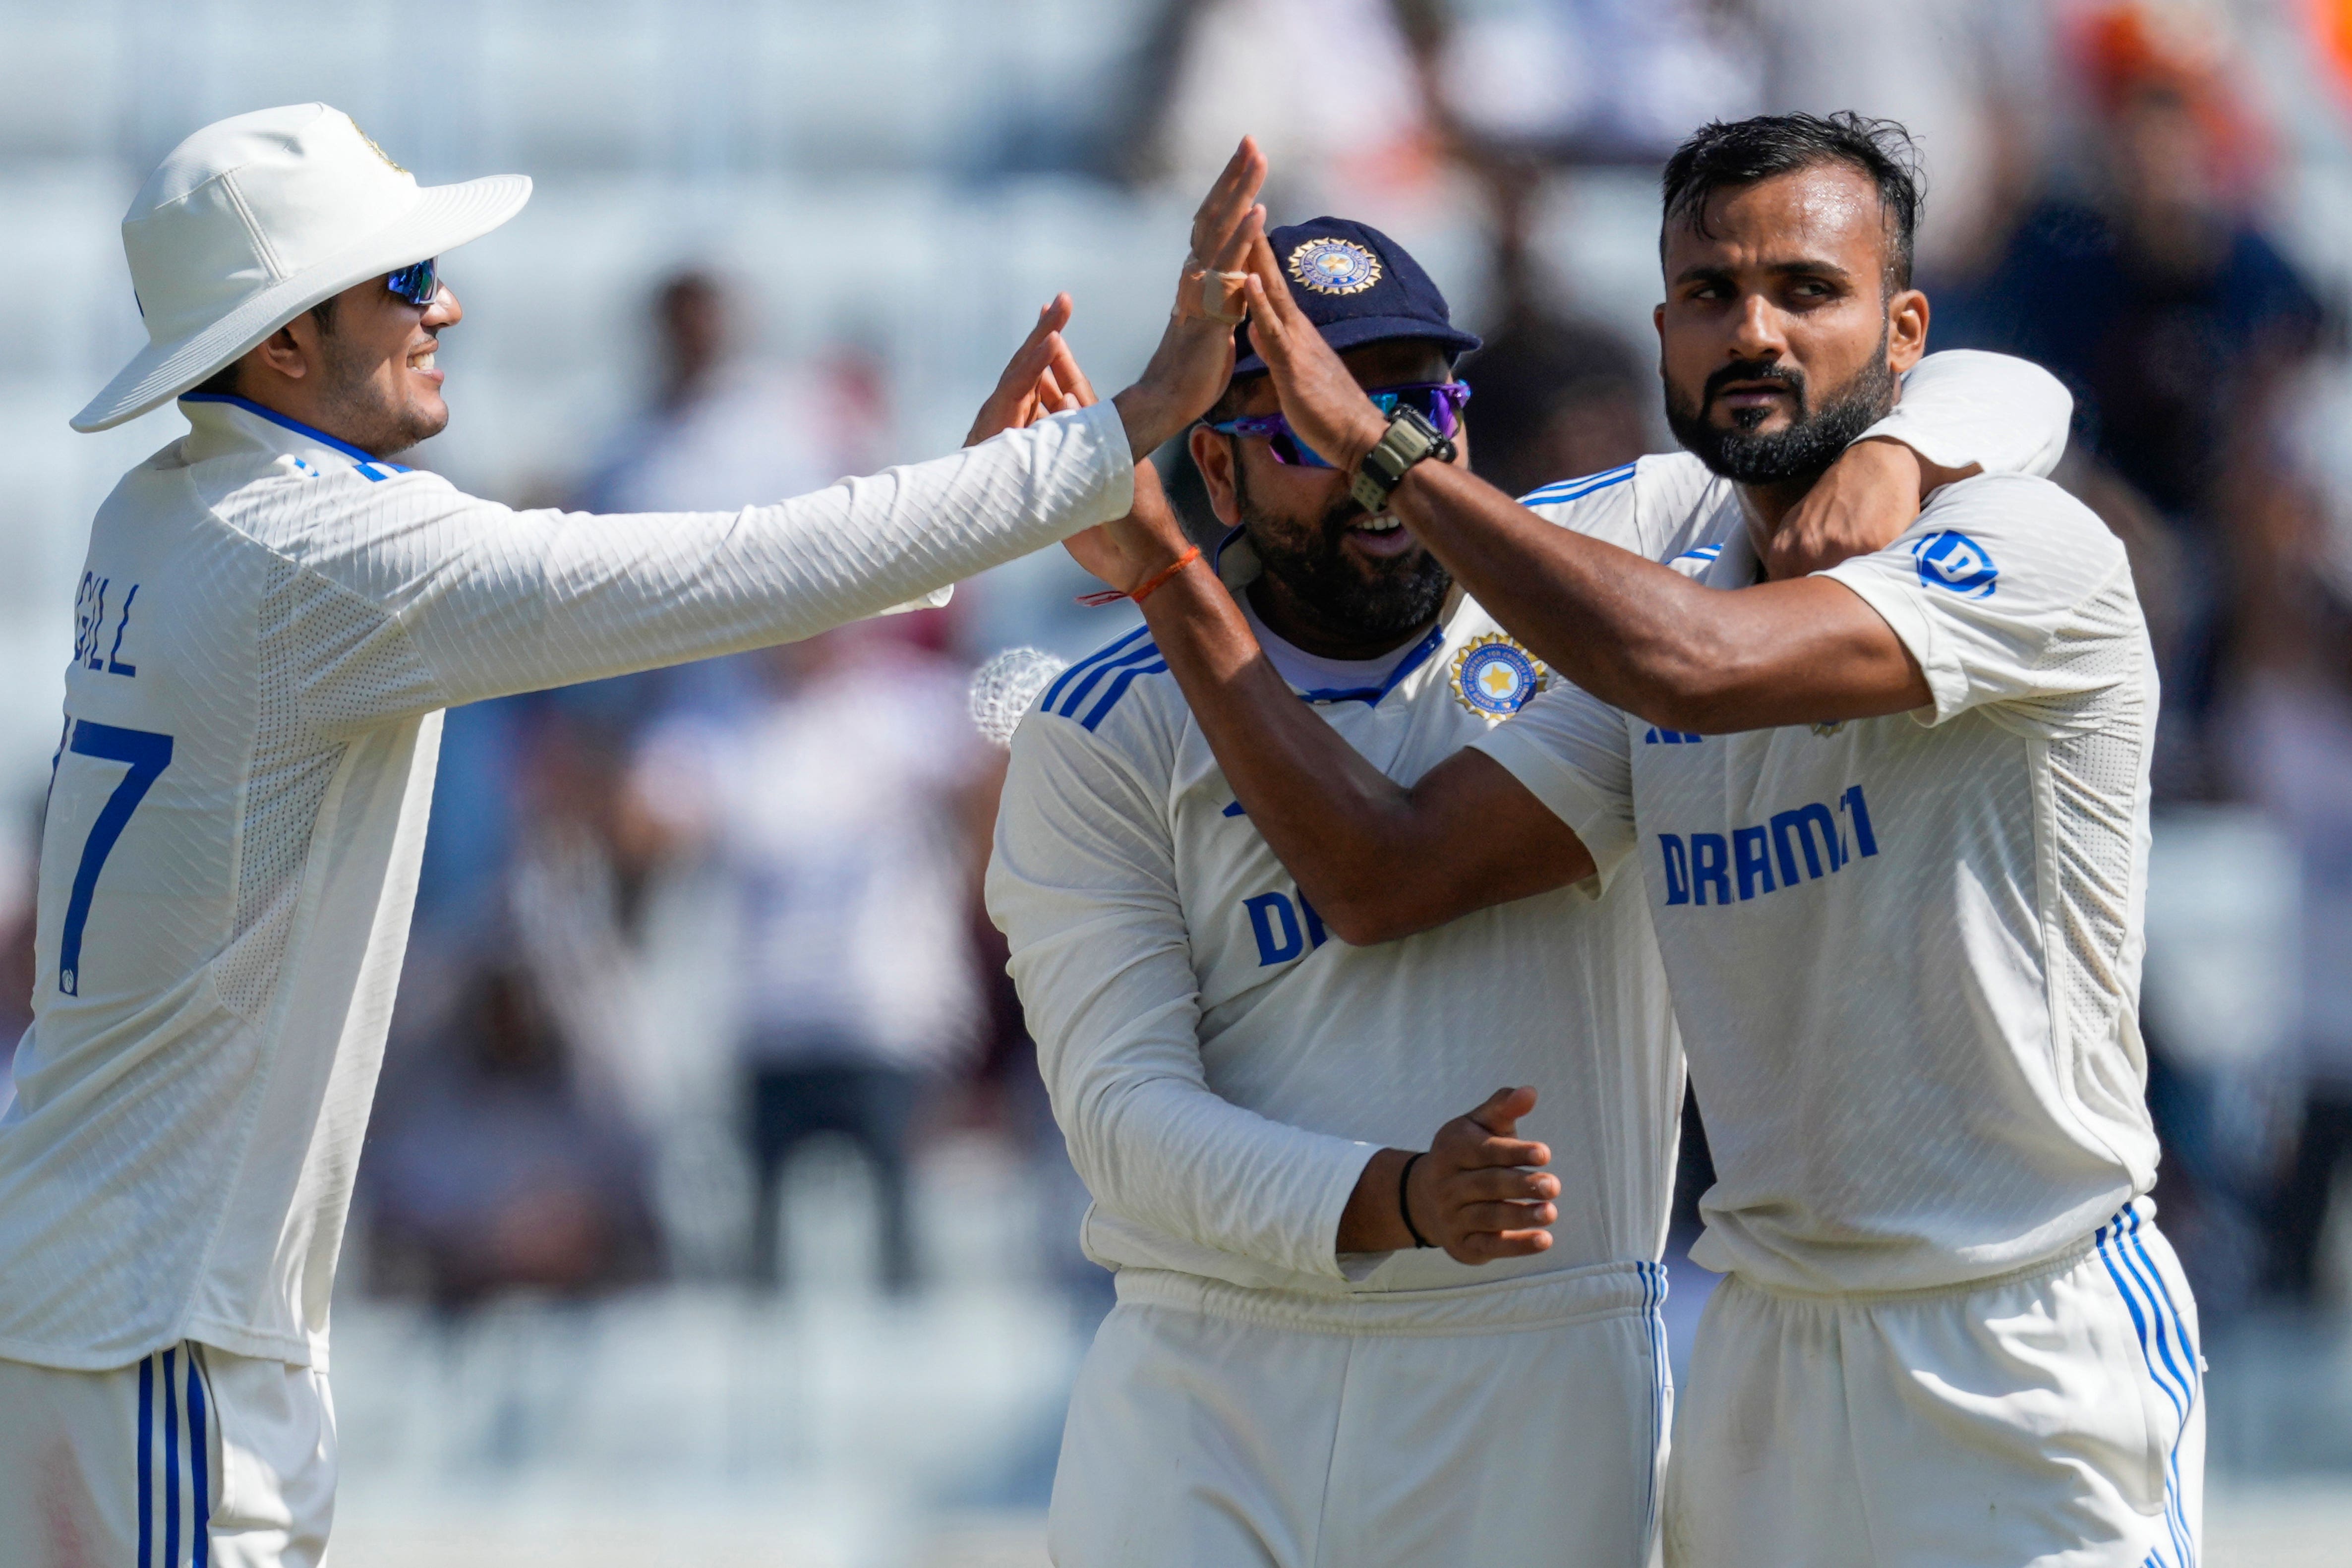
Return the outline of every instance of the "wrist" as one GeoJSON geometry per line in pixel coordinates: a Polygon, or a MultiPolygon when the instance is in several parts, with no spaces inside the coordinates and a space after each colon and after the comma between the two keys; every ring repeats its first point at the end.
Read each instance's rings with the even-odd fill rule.
{"type": "Polygon", "coordinates": [[[1410,1151],[1384,1147],[1374,1154],[1361,1170],[1340,1218],[1335,1250],[1340,1253],[1374,1253],[1412,1249],[1414,1243],[1396,1206],[1400,1174],[1412,1155],[1410,1151]]]}
{"type": "Polygon", "coordinates": [[[1330,455],[1343,472],[1353,474],[1388,433],[1388,420],[1369,408],[1366,418],[1360,422],[1352,422],[1339,442],[1340,451],[1330,455]]]}
{"type": "Polygon", "coordinates": [[[1112,400],[1129,440],[1132,460],[1140,463],[1180,431],[1188,421],[1171,422],[1168,400],[1139,382],[1117,393],[1112,400]]]}
{"type": "Polygon", "coordinates": [[[1898,437],[1889,435],[1865,436],[1854,447],[1864,457],[1885,469],[1897,483],[1914,488],[1923,498],[1933,486],[1928,478],[1933,467],[1915,449],[1898,437]]]}

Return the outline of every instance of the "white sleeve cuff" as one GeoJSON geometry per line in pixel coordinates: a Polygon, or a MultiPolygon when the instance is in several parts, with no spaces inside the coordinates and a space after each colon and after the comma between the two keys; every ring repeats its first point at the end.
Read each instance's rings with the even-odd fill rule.
{"type": "Polygon", "coordinates": [[[2064,455],[2074,402],[2064,385],[2041,366],[2007,355],[1962,349],[1929,355],[1904,378],[1901,398],[1893,412],[1865,431],[1860,439],[1885,437],[1900,441],[1937,466],[1958,469],[1979,465],[1986,472],[2047,476],[2064,455]]]}
{"type": "Polygon", "coordinates": [[[1833,568],[1816,575],[1827,577],[1857,594],[1885,621],[1922,670],[1931,690],[1931,706],[1913,711],[1913,717],[1927,726],[1939,725],[1958,714],[1966,705],[1969,688],[1968,677],[1956,661],[1940,655],[1935,623],[1914,596],[1866,570],[1849,572],[1833,568]]]}
{"type": "Polygon", "coordinates": [[[1470,745],[1490,756],[1575,832],[1595,862],[1596,872],[1576,886],[1586,897],[1597,899],[1605,893],[1616,872],[1634,848],[1638,835],[1609,797],[1529,734],[1509,724],[1499,725],[1470,745]]]}

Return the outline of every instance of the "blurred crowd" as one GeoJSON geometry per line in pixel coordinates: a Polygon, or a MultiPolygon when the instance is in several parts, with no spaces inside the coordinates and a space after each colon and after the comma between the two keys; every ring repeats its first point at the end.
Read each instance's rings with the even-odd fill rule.
{"type": "MultiPolygon", "coordinates": [[[[1901,119],[1917,137],[1929,178],[1919,277],[1934,306],[1930,348],[1999,348],[2043,362],[2074,391],[2077,427],[2063,480],[2126,540],[2157,639],[2166,698],[2155,769],[2158,871],[2145,1009],[2153,1103],[2168,1146],[2158,1198],[2209,1310],[2352,1302],[2352,375],[2342,328],[2346,267],[2316,254],[2297,181],[2314,143],[2341,146],[2352,110],[2352,11],[2331,5],[1951,0],[1163,0],[1139,22],[1129,69],[1070,171],[1142,191],[1198,189],[1246,128],[1268,149],[1278,218],[1335,212],[1390,229],[1423,256],[1489,345],[1465,363],[1477,469],[1515,493],[1665,446],[1644,320],[1580,240],[1702,120],[1774,110],[1847,108],[1901,119]]],[[[864,1218],[877,1289],[918,1292],[927,1275],[919,1173],[945,1140],[987,1138],[1034,1179],[1038,1268],[1097,1303],[1107,1286],[1075,1251],[1078,1205],[978,889],[1003,767],[964,714],[968,671],[989,655],[970,596],[761,653],[451,712],[415,931],[362,1183],[365,1284],[460,1311],[515,1289],[583,1296],[662,1277],[786,1285],[796,1270],[789,1192],[813,1159],[863,1170],[864,1218]]],[[[777,360],[736,279],[691,267],[656,281],[643,303],[654,368],[629,418],[583,444],[579,469],[510,499],[602,510],[715,507],[803,491],[907,455],[884,363],[853,340],[777,360]]],[[[1706,1173],[1701,1106],[1688,1119],[1684,1213],[1706,1173]]],[[[0,896],[6,954],[18,955],[29,908],[0,896]]],[[[1,1006],[27,992],[13,956],[0,965],[1,1006]]],[[[1063,615],[1044,599],[988,626],[1063,615]]],[[[1624,229],[1654,235],[1654,198],[1624,229]]]]}

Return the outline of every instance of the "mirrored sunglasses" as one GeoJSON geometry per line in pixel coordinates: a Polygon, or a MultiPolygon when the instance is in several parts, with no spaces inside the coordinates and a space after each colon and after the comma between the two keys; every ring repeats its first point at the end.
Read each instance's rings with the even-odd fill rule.
{"type": "MultiPolygon", "coordinates": [[[[1444,437],[1453,438],[1458,432],[1461,410],[1470,399],[1473,391],[1469,382],[1457,381],[1444,383],[1421,383],[1368,390],[1368,395],[1384,415],[1392,415],[1400,406],[1414,408],[1444,437]]],[[[1275,460],[1280,465],[1325,468],[1334,467],[1298,439],[1281,414],[1273,413],[1210,423],[1208,428],[1222,434],[1265,437],[1275,460]]]]}
{"type": "Polygon", "coordinates": [[[428,258],[390,273],[385,280],[389,292],[409,303],[423,308],[430,308],[439,292],[436,258],[428,258]]]}

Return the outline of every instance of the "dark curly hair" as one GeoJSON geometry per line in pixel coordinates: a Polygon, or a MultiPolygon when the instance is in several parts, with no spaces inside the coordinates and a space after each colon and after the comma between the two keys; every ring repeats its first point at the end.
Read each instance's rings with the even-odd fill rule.
{"type": "Polygon", "coordinates": [[[1910,287],[1916,224],[1922,199],[1922,180],[1916,144],[1907,130],[1897,121],[1842,111],[1824,116],[1801,113],[1759,116],[1734,122],[1710,121],[1684,141],[1667,161],[1662,178],[1664,224],[1686,220],[1700,235],[1706,235],[1706,209],[1714,194],[1823,163],[1841,162],[1859,170],[1874,183],[1885,213],[1889,241],[1883,283],[1888,294],[1910,287]]]}

